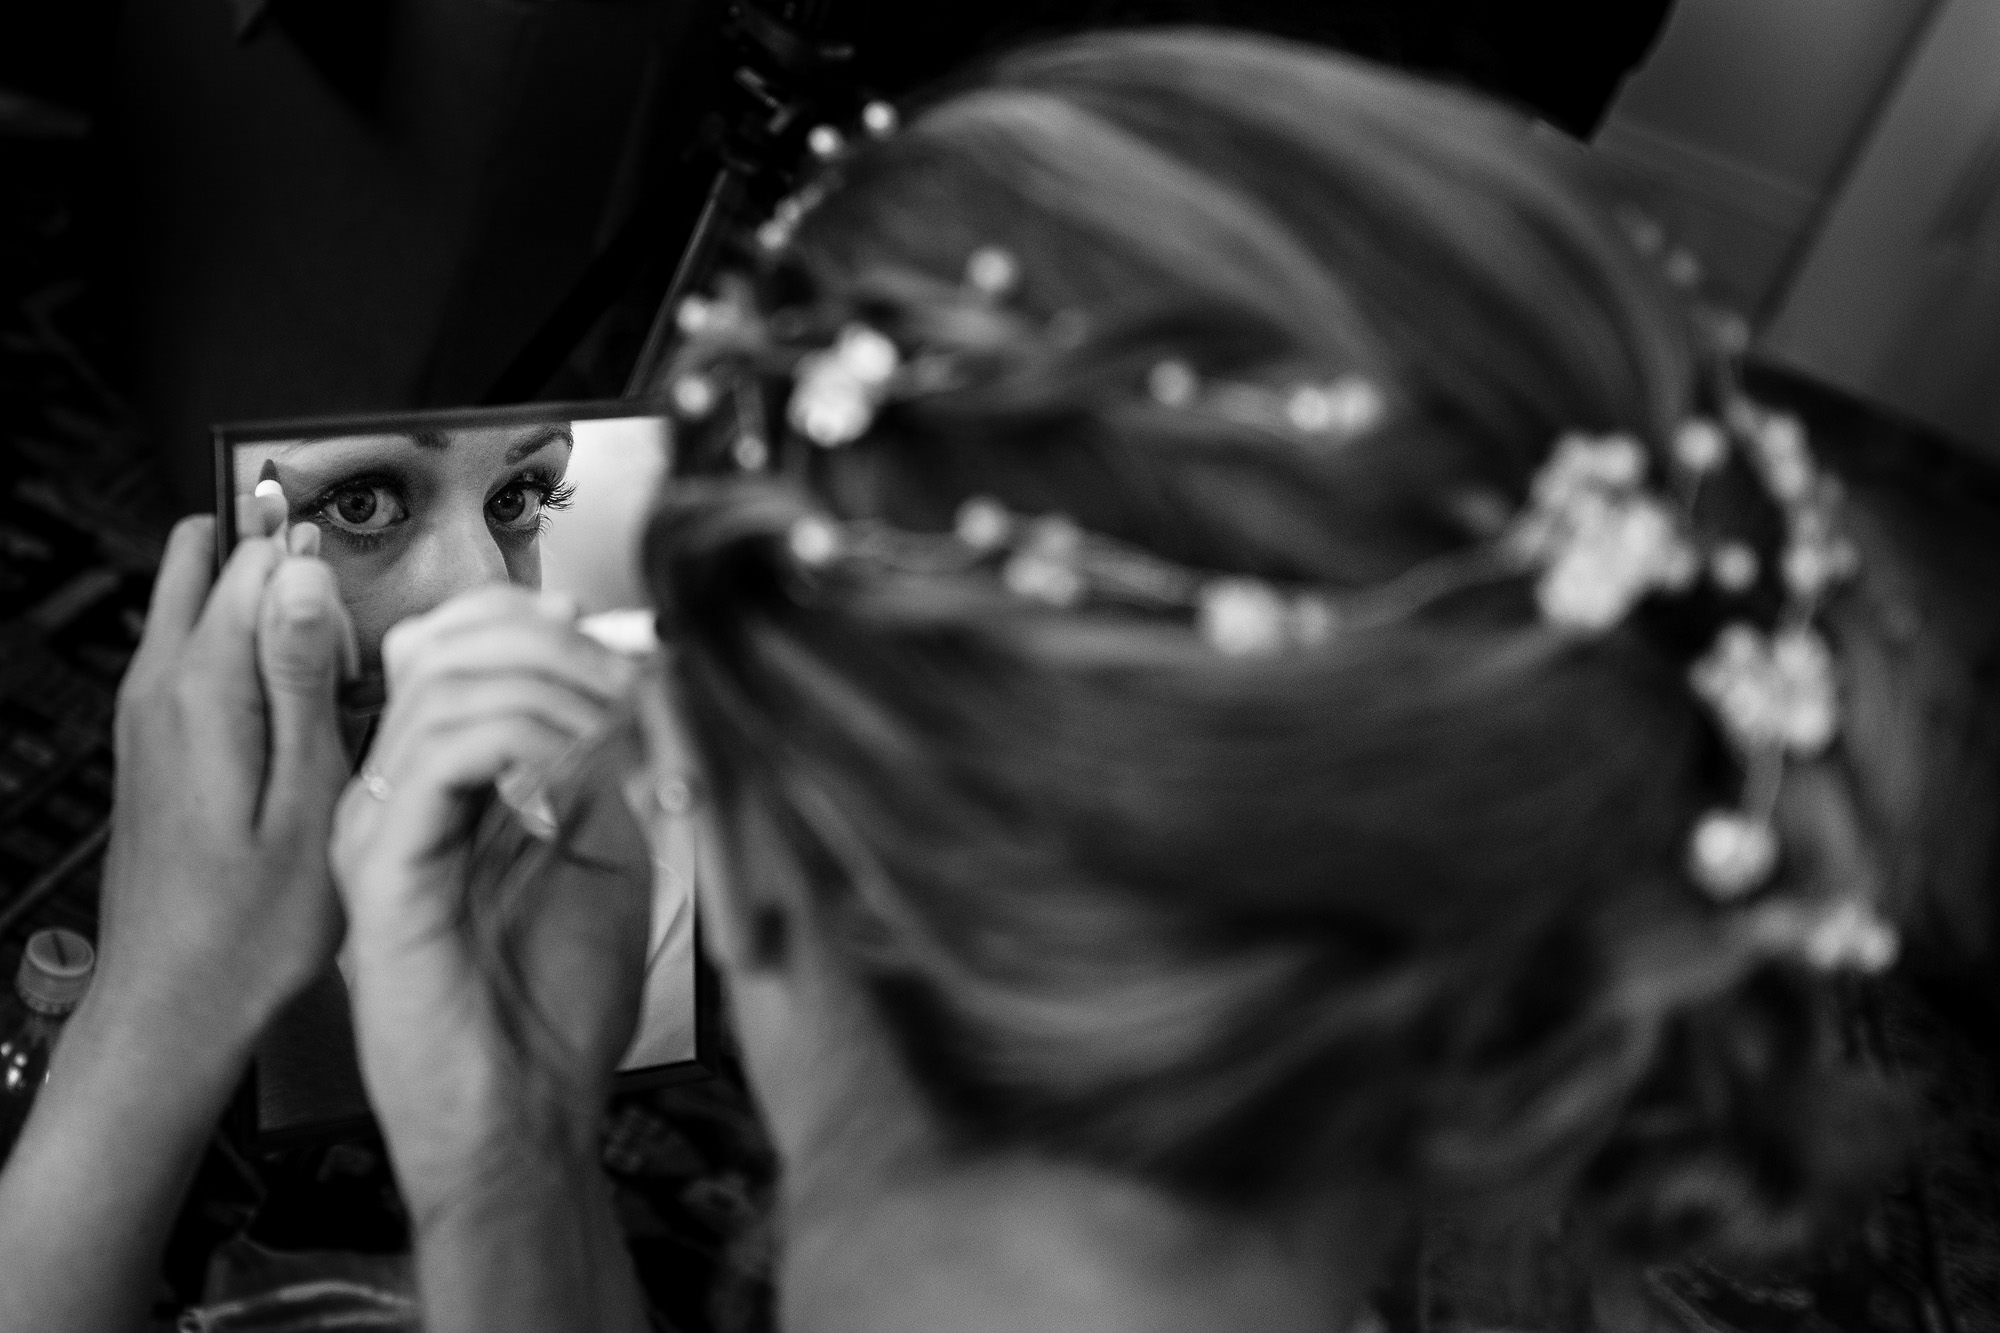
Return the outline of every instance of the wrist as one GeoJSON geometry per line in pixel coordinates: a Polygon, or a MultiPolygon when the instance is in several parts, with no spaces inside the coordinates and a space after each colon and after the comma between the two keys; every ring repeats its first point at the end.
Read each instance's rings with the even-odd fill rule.
{"type": "Polygon", "coordinates": [[[365,989],[355,997],[364,1077],[407,1205],[419,1226],[426,1217],[479,1211],[595,1175],[604,1101],[544,1076],[507,1047],[487,1023],[469,1022],[451,1032],[452,1039],[401,1052],[383,1049],[390,1044],[374,1038],[391,1016],[369,1016],[365,989]]]}
{"type": "Polygon", "coordinates": [[[433,1116],[428,1125],[385,1123],[385,1133],[414,1227],[420,1232],[432,1226],[454,1226],[515,1213],[530,1215],[556,1199],[594,1191],[604,1184],[598,1161],[598,1116],[579,1116],[573,1108],[552,1108],[524,1095],[505,1107],[470,1114],[446,1128],[433,1116]]]}
{"type": "Polygon", "coordinates": [[[437,1312],[437,1333],[454,1333],[459,1327],[493,1333],[495,1329],[569,1327],[635,1331],[648,1326],[608,1181],[592,1152],[582,1153],[567,1145],[495,1161],[447,1195],[410,1205],[420,1288],[426,1310],[437,1312]]]}
{"type": "Polygon", "coordinates": [[[80,1144],[94,1144],[98,1156],[115,1140],[125,1177],[156,1171],[175,1177],[198,1153],[240,1085],[250,1052],[248,1043],[215,1040],[197,1031],[163,1024],[112,1004],[96,993],[87,996],[67,1022],[29,1126],[80,1144]]]}
{"type": "MultiPolygon", "coordinates": [[[[120,1059],[168,1063],[195,1071],[240,1074],[259,1038],[282,1005],[282,999],[246,988],[230,991],[220,984],[173,984],[163,979],[135,977],[115,965],[102,969],[66,1026],[69,1033],[82,1033],[91,1043],[118,1050],[120,1059]]],[[[226,983],[227,972],[216,974],[226,983]]]]}
{"type": "Polygon", "coordinates": [[[413,1230],[419,1236],[470,1227],[487,1228],[505,1225],[512,1219],[546,1216],[609,1186],[594,1156],[570,1144],[524,1143],[517,1139],[496,1137],[488,1139],[483,1152],[463,1154],[448,1164],[435,1160],[423,1179],[406,1183],[405,1194],[413,1230]]]}
{"type": "Polygon", "coordinates": [[[168,1074],[176,1085],[194,1084],[232,1089],[249,1061],[264,1020],[228,1006],[189,1003],[185,999],[145,993],[100,976],[66,1023],[62,1049],[75,1051],[77,1057],[143,1075],[168,1074]]]}
{"type": "Polygon", "coordinates": [[[535,1177],[594,1169],[609,1081],[587,1077],[533,1025],[501,1014],[501,1001],[451,973],[456,960],[448,956],[413,959],[407,967],[391,968],[365,948],[356,948],[349,981],[362,1073],[406,1198],[414,1211],[447,1206],[505,1188],[524,1165],[532,1165],[535,1177]]]}

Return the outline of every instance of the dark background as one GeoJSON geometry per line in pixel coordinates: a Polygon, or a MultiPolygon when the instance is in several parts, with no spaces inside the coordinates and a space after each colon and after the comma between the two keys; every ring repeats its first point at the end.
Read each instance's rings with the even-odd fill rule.
{"type": "MultiPolygon", "coordinates": [[[[617,394],[715,168],[738,54],[721,39],[721,0],[54,0],[0,10],[0,83],[53,105],[43,144],[58,143],[70,209],[63,260],[86,282],[91,352],[109,380],[129,395],[176,508],[207,507],[207,427],[220,420],[617,394]]],[[[1660,30],[1669,0],[1035,0],[1011,4],[892,0],[814,0],[830,34],[851,44],[853,83],[892,96],[1021,39],[1108,23],[1200,22],[1252,27],[1334,45],[1487,90],[1584,136],[1660,30]]]]}

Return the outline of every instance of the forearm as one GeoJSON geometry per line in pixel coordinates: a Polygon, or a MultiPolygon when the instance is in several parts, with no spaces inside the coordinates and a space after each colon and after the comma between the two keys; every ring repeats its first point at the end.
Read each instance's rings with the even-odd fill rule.
{"type": "Polygon", "coordinates": [[[546,1153],[520,1157],[469,1173],[467,1181],[443,1200],[411,1200],[416,1226],[416,1259],[427,1332],[578,1329],[614,1333],[640,1333],[648,1327],[643,1300],[612,1202],[611,1185],[590,1154],[570,1152],[557,1161],[546,1153]]]}
{"type": "Polygon", "coordinates": [[[250,1038],[208,1030],[179,1041],[162,1038],[156,1014],[147,1023],[92,995],[71,1021],[46,1084],[0,1179],[0,1330],[87,1330],[91,1333],[141,1327],[158,1280],[160,1253],[191,1175],[248,1059],[250,1038]]]}

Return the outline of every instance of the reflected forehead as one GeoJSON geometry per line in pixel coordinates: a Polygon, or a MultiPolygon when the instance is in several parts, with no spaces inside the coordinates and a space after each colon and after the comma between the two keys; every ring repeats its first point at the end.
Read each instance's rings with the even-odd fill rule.
{"type": "Polygon", "coordinates": [[[574,445],[570,422],[555,422],[534,422],[516,425],[463,428],[450,433],[446,446],[475,449],[488,454],[500,454],[502,464],[512,464],[552,444],[574,445]]]}
{"type": "Polygon", "coordinates": [[[452,431],[430,428],[367,434],[333,434],[280,441],[247,442],[237,446],[237,456],[267,457],[290,462],[346,460],[381,456],[386,453],[406,454],[410,446],[431,455],[460,451],[501,455],[501,463],[508,466],[555,443],[573,448],[573,434],[569,422],[544,422],[504,426],[463,428],[452,431]]]}
{"type": "Polygon", "coordinates": [[[331,445],[340,445],[356,447],[398,447],[411,443],[417,443],[426,447],[446,447],[448,441],[438,432],[389,432],[368,434],[332,434],[311,436],[266,446],[272,453],[280,456],[298,449],[331,445]],[[426,439],[417,439],[419,434],[426,435],[426,439]]]}

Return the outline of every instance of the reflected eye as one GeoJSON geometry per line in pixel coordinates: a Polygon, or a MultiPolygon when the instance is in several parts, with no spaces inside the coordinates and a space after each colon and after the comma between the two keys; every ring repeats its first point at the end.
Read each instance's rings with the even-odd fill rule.
{"type": "Polygon", "coordinates": [[[515,480],[494,494],[487,503],[487,518],[495,527],[511,533],[527,533],[540,531],[549,512],[567,507],[572,489],[549,478],[527,476],[515,480]]]}
{"type": "Polygon", "coordinates": [[[539,521],[543,498],[539,490],[524,482],[515,482],[502,489],[489,500],[487,507],[490,518],[499,526],[510,528],[524,528],[533,526],[539,521]]]}
{"type": "Polygon", "coordinates": [[[360,535],[377,534],[407,518],[408,514],[399,496],[387,486],[373,482],[356,482],[341,485],[327,492],[314,517],[325,519],[337,530],[360,535]]]}

